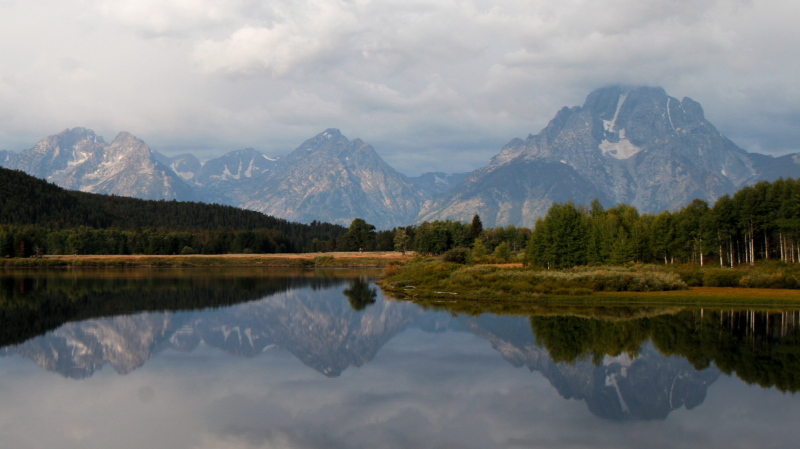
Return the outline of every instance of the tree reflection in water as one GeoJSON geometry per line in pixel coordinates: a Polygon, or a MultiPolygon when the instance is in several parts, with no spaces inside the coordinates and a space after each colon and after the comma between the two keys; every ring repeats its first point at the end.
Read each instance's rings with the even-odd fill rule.
{"type": "Polygon", "coordinates": [[[342,292],[348,299],[353,309],[357,311],[360,311],[371,305],[375,304],[377,295],[376,289],[369,287],[369,282],[362,278],[350,279],[350,287],[342,292]]]}

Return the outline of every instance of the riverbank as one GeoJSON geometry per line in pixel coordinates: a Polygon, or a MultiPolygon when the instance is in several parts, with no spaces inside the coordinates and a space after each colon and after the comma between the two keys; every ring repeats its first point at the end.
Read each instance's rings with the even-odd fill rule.
{"type": "Polygon", "coordinates": [[[739,287],[703,286],[702,279],[716,281],[721,275],[719,269],[682,269],[680,273],[661,266],[647,265],[587,267],[551,271],[492,265],[461,265],[434,259],[419,259],[400,266],[388,267],[384,276],[378,283],[387,293],[396,298],[468,313],[491,310],[500,313],[538,306],[602,304],[612,306],[638,305],[643,306],[746,306],[800,306],[800,290],[780,288],[784,285],[793,285],[793,277],[785,272],[791,268],[776,271],[773,267],[765,267],[728,270],[722,275],[737,279],[739,287]],[[780,282],[753,282],[757,279],[780,279],[780,282]],[[769,288],[756,288],[762,285],[769,288]]]}
{"type": "Polygon", "coordinates": [[[331,252],[325,253],[277,254],[235,254],[213,255],[173,255],[169,256],[149,255],[94,255],[48,256],[37,258],[18,258],[0,259],[0,267],[19,268],[55,268],[154,267],[197,267],[238,266],[316,268],[382,268],[395,264],[405,263],[413,258],[413,254],[404,255],[398,252],[331,252]]]}
{"type": "Polygon", "coordinates": [[[650,267],[620,267],[616,266],[575,268],[567,270],[546,270],[488,264],[463,265],[430,258],[418,258],[406,264],[389,269],[379,283],[386,290],[398,292],[413,291],[415,296],[446,297],[450,295],[465,298],[508,299],[534,299],[549,295],[560,295],[583,296],[602,291],[609,292],[638,292],[682,290],[688,287],[677,274],[650,267]]]}

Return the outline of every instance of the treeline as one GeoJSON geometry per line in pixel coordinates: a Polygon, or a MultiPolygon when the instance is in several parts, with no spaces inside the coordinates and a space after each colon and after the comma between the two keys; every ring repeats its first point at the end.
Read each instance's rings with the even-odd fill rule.
{"type": "Polygon", "coordinates": [[[570,202],[553,204],[544,218],[538,219],[533,230],[512,226],[484,230],[477,214],[470,224],[450,221],[437,221],[370,234],[363,242],[364,250],[413,250],[423,254],[445,255],[446,259],[456,262],[504,261],[518,261],[547,268],[562,268],[592,264],[623,264],[631,262],[644,263],[713,265],[727,267],[738,265],[753,265],[758,260],[800,261],[800,180],[780,179],[773,182],[761,182],[720,198],[711,207],[706,201],[696,200],[676,212],[665,211],[658,214],[640,214],[635,207],[622,204],[606,209],[596,200],[588,206],[580,206],[570,202]]]}
{"type": "Polygon", "coordinates": [[[257,212],[222,205],[172,201],[156,201],[69,191],[21,172],[0,168],[0,257],[25,257],[48,254],[179,254],[184,253],[213,254],[247,252],[260,253],[301,252],[310,250],[312,243],[334,241],[344,235],[348,229],[338,225],[316,222],[307,225],[276,218],[257,212]]]}
{"type": "Polygon", "coordinates": [[[476,257],[495,253],[508,259],[515,251],[524,251],[532,232],[526,228],[513,226],[484,229],[479,216],[475,215],[470,224],[447,220],[430,222],[404,227],[398,227],[391,230],[376,231],[375,227],[361,219],[355,219],[342,237],[325,242],[312,242],[311,251],[415,251],[421,254],[441,255],[456,249],[471,248],[476,257]]]}
{"type": "Polygon", "coordinates": [[[222,229],[210,231],[172,231],[164,229],[143,229],[131,230],[109,229],[96,229],[85,227],[55,230],[39,226],[0,226],[0,257],[27,257],[47,255],[127,255],[136,254],[159,255],[249,253],[281,253],[302,251],[302,240],[293,240],[279,230],[269,229],[239,230],[222,229]]]}
{"type": "Polygon", "coordinates": [[[544,267],[561,268],[594,263],[615,264],[634,262],[674,264],[679,263],[727,266],[753,264],[759,259],[795,262],[800,261],[800,182],[792,179],[780,179],[772,183],[763,182],[741,189],[732,196],[722,196],[711,208],[705,201],[697,200],[675,212],[666,211],[659,214],[640,214],[633,206],[619,205],[606,210],[596,201],[589,207],[577,206],[571,203],[553,204],[546,217],[537,221],[526,251],[526,261],[544,267]]]}

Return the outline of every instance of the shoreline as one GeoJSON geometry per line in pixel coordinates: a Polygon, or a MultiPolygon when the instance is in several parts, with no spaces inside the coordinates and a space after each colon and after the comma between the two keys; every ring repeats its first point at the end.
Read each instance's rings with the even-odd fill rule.
{"type": "Polygon", "coordinates": [[[327,252],[323,253],[248,254],[194,255],[50,255],[37,258],[18,258],[0,259],[0,267],[7,268],[65,268],[178,267],[221,267],[226,266],[257,267],[332,268],[380,268],[409,261],[414,257],[413,253],[404,254],[397,252],[327,252]]]}

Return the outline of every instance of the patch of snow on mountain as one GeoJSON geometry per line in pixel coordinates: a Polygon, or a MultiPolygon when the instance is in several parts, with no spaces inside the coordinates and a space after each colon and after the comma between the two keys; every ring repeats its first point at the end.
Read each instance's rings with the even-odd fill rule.
{"type": "Polygon", "coordinates": [[[641,151],[642,149],[634,145],[627,139],[622,137],[624,134],[624,129],[620,134],[621,137],[619,142],[611,142],[604,139],[599,146],[599,148],[604,155],[613,157],[620,160],[628,159],[641,151]]]}
{"type": "Polygon", "coordinates": [[[90,158],[90,154],[86,152],[77,150],[77,145],[72,147],[72,160],[67,163],[68,166],[73,166],[78,165],[86,161],[90,158]]]}
{"type": "Polygon", "coordinates": [[[668,97],[667,108],[666,106],[667,111],[667,115],[669,120],[669,122],[673,130],[677,131],[677,130],[674,125],[671,117],[670,106],[671,97],[668,97]]]}
{"type": "Polygon", "coordinates": [[[238,173],[235,175],[230,171],[228,166],[226,164],[221,179],[239,179],[239,175],[238,173]]]}
{"type": "Polygon", "coordinates": [[[244,175],[249,178],[252,177],[253,168],[254,168],[255,159],[251,160],[246,171],[245,171],[244,175]]]}
{"type": "Polygon", "coordinates": [[[611,132],[615,131],[616,122],[618,118],[621,108],[625,101],[628,95],[627,91],[626,93],[621,94],[619,98],[614,116],[611,121],[603,120],[605,130],[611,132]]]}
{"type": "Polygon", "coordinates": [[[178,167],[178,163],[173,163],[169,166],[175,173],[183,179],[186,180],[190,180],[194,178],[195,174],[191,172],[185,172],[179,171],[178,167]]]}

